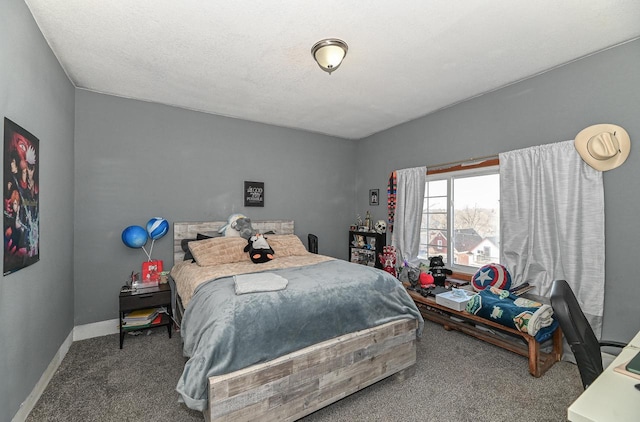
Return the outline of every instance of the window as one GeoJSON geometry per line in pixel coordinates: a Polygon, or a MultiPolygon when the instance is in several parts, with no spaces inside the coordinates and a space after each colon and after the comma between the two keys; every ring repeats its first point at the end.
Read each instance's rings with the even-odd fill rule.
{"type": "Polygon", "coordinates": [[[469,169],[427,175],[422,220],[419,258],[426,260],[431,256],[442,255],[446,265],[454,271],[465,273],[475,273],[478,268],[488,263],[500,263],[500,235],[499,231],[500,215],[500,204],[499,199],[500,191],[498,166],[469,169]]]}

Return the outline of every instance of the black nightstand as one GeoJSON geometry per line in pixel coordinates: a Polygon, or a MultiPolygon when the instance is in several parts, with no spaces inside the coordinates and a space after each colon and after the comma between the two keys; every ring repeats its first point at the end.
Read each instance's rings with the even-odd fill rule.
{"type": "Polygon", "coordinates": [[[122,349],[125,334],[129,331],[135,331],[164,326],[168,329],[169,338],[171,338],[172,332],[172,321],[170,315],[172,315],[171,294],[171,288],[169,283],[159,284],[158,289],[144,289],[128,292],[120,292],[119,298],[120,338],[120,349],[122,349]],[[151,326],[135,327],[126,328],[122,326],[124,314],[136,310],[147,308],[156,308],[163,307],[167,309],[169,315],[162,313],[160,322],[151,326]]]}

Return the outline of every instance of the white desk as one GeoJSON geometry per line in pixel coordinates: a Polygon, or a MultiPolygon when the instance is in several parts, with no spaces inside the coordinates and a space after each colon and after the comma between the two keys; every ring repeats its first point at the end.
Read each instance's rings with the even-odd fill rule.
{"type": "Polygon", "coordinates": [[[628,346],[633,347],[640,349],[640,332],[638,332],[634,338],[628,343],[628,346]]]}
{"type": "MultiPolygon", "coordinates": [[[[568,419],[572,422],[640,422],[640,391],[635,388],[634,384],[639,384],[640,380],[614,371],[613,368],[627,362],[639,352],[640,348],[636,347],[630,343],[603,372],[581,395],[568,409],[568,419]]],[[[640,333],[631,341],[640,342],[640,333]]]]}

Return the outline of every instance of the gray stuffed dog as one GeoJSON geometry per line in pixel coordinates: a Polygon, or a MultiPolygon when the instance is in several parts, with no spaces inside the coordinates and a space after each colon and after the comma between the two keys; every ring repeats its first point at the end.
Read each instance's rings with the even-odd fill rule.
{"type": "Polygon", "coordinates": [[[240,217],[231,223],[231,227],[239,232],[241,237],[248,240],[258,232],[253,229],[250,218],[246,217],[240,217]]]}

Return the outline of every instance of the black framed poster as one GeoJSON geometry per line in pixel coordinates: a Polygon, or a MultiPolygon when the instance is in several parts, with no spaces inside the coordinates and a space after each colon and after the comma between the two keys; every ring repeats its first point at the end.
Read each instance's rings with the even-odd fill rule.
{"type": "Polygon", "coordinates": [[[370,189],[369,192],[369,205],[379,205],[379,189],[370,189]]]}
{"type": "Polygon", "coordinates": [[[5,117],[4,122],[4,192],[5,208],[3,225],[4,231],[4,257],[3,274],[8,275],[39,261],[39,163],[40,157],[39,140],[29,132],[5,117]]]}
{"type": "Polygon", "coordinates": [[[251,207],[264,207],[264,182],[260,182],[244,181],[244,206],[251,207]]]}

